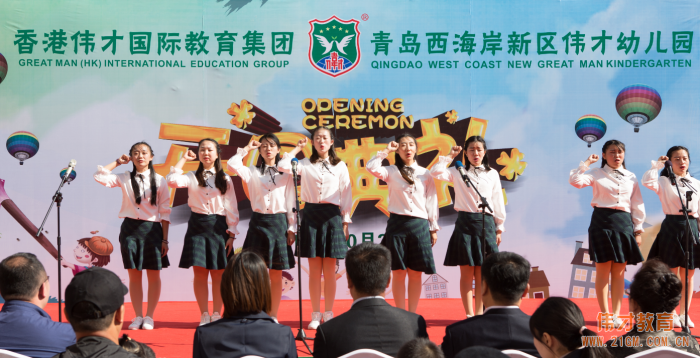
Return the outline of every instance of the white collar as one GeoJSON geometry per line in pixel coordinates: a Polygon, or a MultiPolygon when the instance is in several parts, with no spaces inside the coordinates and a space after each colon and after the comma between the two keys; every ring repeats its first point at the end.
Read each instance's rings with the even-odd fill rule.
{"type": "Polygon", "coordinates": [[[520,309],[520,307],[518,306],[513,305],[511,306],[491,306],[487,308],[484,311],[484,315],[488,310],[495,309],[520,309]]]}
{"type": "Polygon", "coordinates": [[[623,176],[627,176],[628,175],[628,171],[621,166],[620,167],[616,169],[612,169],[609,165],[605,165],[603,168],[603,169],[606,173],[611,174],[616,170],[620,172],[623,176]]]}
{"type": "Polygon", "coordinates": [[[210,172],[212,174],[216,174],[216,172],[214,167],[210,168],[212,169],[206,169],[203,171],[207,172],[210,172]]]}
{"type": "Polygon", "coordinates": [[[150,169],[146,169],[144,172],[138,173],[140,172],[135,172],[135,175],[139,175],[139,174],[144,176],[145,177],[149,177],[150,175],[150,169]]]}
{"type": "Polygon", "coordinates": [[[355,300],[354,301],[351,306],[351,307],[355,305],[357,303],[361,301],[371,299],[375,299],[379,298],[384,300],[386,299],[382,296],[364,296],[366,297],[362,297],[355,300]]]}

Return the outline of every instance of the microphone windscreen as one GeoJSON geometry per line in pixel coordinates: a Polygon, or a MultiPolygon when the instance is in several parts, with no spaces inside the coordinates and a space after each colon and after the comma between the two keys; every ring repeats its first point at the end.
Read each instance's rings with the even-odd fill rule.
{"type": "Polygon", "coordinates": [[[70,167],[75,167],[77,162],[76,161],[75,159],[72,159],[69,164],[70,167]]]}
{"type": "Polygon", "coordinates": [[[666,168],[670,168],[668,169],[672,168],[672,164],[670,160],[666,160],[664,164],[666,168]]]}
{"type": "Polygon", "coordinates": [[[463,163],[461,161],[457,161],[455,164],[455,166],[459,168],[460,167],[464,167],[463,163]]]}
{"type": "Polygon", "coordinates": [[[291,161],[291,162],[296,163],[298,162],[298,159],[297,158],[293,158],[291,161]]]}

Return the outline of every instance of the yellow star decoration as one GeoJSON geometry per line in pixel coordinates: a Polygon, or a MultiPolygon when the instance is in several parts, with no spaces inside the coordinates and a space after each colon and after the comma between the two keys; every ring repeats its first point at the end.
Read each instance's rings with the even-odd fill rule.
{"type": "Polygon", "coordinates": [[[446,112],[447,122],[450,124],[455,124],[458,118],[458,114],[456,110],[454,110],[446,112]]]}
{"type": "Polygon", "coordinates": [[[323,33],[323,30],[320,30],[320,33],[323,33]]]}
{"type": "Polygon", "coordinates": [[[330,27],[327,27],[327,30],[330,30],[330,27]]]}
{"type": "Polygon", "coordinates": [[[349,33],[349,31],[347,30],[344,31],[347,33],[349,33]]]}
{"type": "Polygon", "coordinates": [[[335,30],[336,26],[335,25],[332,26],[335,30]]]}
{"type": "Polygon", "coordinates": [[[496,161],[497,164],[504,166],[504,167],[499,173],[500,175],[505,177],[509,180],[517,180],[517,176],[522,174],[528,163],[521,161],[524,157],[523,153],[519,152],[518,148],[512,148],[510,157],[503,151],[500,156],[496,161]]]}
{"type": "Polygon", "coordinates": [[[227,111],[228,114],[234,116],[231,120],[231,124],[236,126],[241,129],[246,129],[247,125],[252,123],[253,118],[255,117],[255,113],[250,112],[253,108],[253,104],[249,104],[247,100],[243,99],[241,102],[240,106],[233,102],[230,107],[227,111]]]}

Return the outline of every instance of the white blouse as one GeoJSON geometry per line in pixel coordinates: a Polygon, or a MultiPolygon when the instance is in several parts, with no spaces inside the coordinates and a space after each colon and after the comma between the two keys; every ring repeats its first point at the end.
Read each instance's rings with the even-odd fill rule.
{"type": "MultiPolygon", "coordinates": [[[[342,161],[334,166],[329,163],[328,159],[312,164],[309,158],[304,158],[298,162],[297,169],[297,174],[301,176],[301,200],[308,203],[326,203],[336,205],[340,207],[343,223],[351,223],[352,197],[351,185],[348,170],[346,164],[342,161]]],[[[283,157],[278,163],[278,167],[280,171],[291,174],[292,170],[291,162],[293,158],[289,153],[285,153],[283,157]]]]}
{"type": "Polygon", "coordinates": [[[237,207],[237,201],[232,180],[228,175],[225,175],[227,188],[226,192],[223,196],[215,184],[216,174],[215,169],[205,170],[203,174],[206,179],[204,187],[199,186],[194,170],[183,175],[183,170],[172,167],[166,178],[169,188],[188,188],[188,204],[192,212],[205,215],[216,215],[225,216],[229,232],[234,235],[238,235],[237,227],[239,220],[239,215],[237,207]]]}
{"type": "Polygon", "coordinates": [[[430,227],[430,231],[438,231],[440,228],[438,224],[438,201],[436,189],[434,181],[428,170],[420,166],[414,161],[410,166],[414,171],[413,175],[414,185],[409,184],[402,176],[397,166],[393,165],[389,166],[382,166],[382,160],[386,158],[388,154],[380,150],[366,165],[366,169],[373,175],[388,184],[388,208],[389,212],[397,214],[427,219],[430,227]]]}
{"type": "Polygon", "coordinates": [[[284,174],[277,171],[276,167],[266,166],[262,174],[257,166],[244,167],[242,160],[249,152],[244,148],[238,148],[237,153],[228,162],[228,168],[239,176],[247,185],[252,208],[255,213],[268,214],[286,213],[288,225],[288,231],[297,232],[296,217],[294,213],[296,195],[294,187],[293,176],[289,174],[284,174]]]}
{"type": "Polygon", "coordinates": [[[578,168],[571,171],[569,181],[572,186],[580,189],[589,186],[593,186],[593,198],[591,204],[592,207],[609,208],[632,213],[631,214],[635,232],[644,232],[642,226],[645,219],[645,209],[638,182],[635,174],[621,167],[617,170],[613,170],[607,165],[602,168],[597,168],[589,169],[582,161],[578,168]]]}
{"type": "MultiPolygon", "coordinates": [[[[483,166],[477,167],[471,166],[466,172],[472,183],[485,198],[493,210],[493,215],[497,231],[505,232],[504,223],[506,216],[504,200],[502,188],[498,171],[491,169],[487,172],[483,166]]],[[[473,188],[468,188],[465,182],[456,167],[447,168],[453,159],[447,156],[440,156],[438,161],[429,172],[434,179],[452,182],[455,190],[455,199],[454,210],[459,211],[477,213],[482,212],[479,206],[481,203],[480,199],[473,188]]]]}
{"type": "MultiPolygon", "coordinates": [[[[664,169],[664,162],[651,161],[652,167],[643,175],[642,182],[644,186],[657,193],[660,199],[662,205],[663,211],[666,215],[684,215],[680,212],[681,205],[676,186],[673,186],[669,178],[664,176],[659,177],[659,170],[664,169]]],[[[678,188],[683,199],[683,203],[686,203],[686,192],[690,191],[694,192],[690,202],[686,205],[690,212],[691,216],[698,218],[698,207],[700,199],[700,181],[687,174],[682,178],[677,176],[676,179],[679,184],[678,188]]]]}
{"type": "Polygon", "coordinates": [[[136,204],[129,171],[121,174],[114,174],[102,166],[98,166],[98,170],[94,175],[94,179],[99,183],[109,188],[120,187],[123,195],[121,208],[119,213],[119,217],[153,222],[170,221],[169,218],[171,210],[170,205],[170,194],[165,179],[160,175],[156,173],[157,201],[156,206],[150,203],[151,198],[150,179],[150,169],[140,174],[144,178],[139,178],[137,173],[136,181],[139,187],[141,198],[141,204],[136,204]]]}

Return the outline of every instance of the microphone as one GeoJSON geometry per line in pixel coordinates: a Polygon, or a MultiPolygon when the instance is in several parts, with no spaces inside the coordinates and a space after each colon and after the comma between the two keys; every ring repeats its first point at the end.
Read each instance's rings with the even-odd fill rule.
{"type": "Polygon", "coordinates": [[[463,181],[466,183],[467,187],[470,187],[469,181],[467,181],[465,168],[462,162],[461,161],[457,161],[455,164],[455,166],[458,171],[462,177],[463,181]]]}
{"type": "Polygon", "coordinates": [[[293,158],[291,161],[292,169],[293,172],[296,176],[297,167],[298,163],[298,159],[297,158],[293,158]]]}
{"type": "Polygon", "coordinates": [[[687,203],[690,203],[691,199],[692,201],[692,196],[694,192],[692,190],[688,190],[687,192],[686,190],[686,199],[687,203]]]}
{"type": "Polygon", "coordinates": [[[677,185],[676,181],[676,177],[675,174],[672,169],[672,165],[670,160],[667,160],[664,164],[665,168],[667,172],[672,185],[677,185]]]}
{"type": "Polygon", "coordinates": [[[74,169],[76,165],[76,161],[77,160],[73,159],[69,162],[68,169],[67,167],[66,172],[64,176],[65,177],[69,177],[71,173],[74,169]]]}

